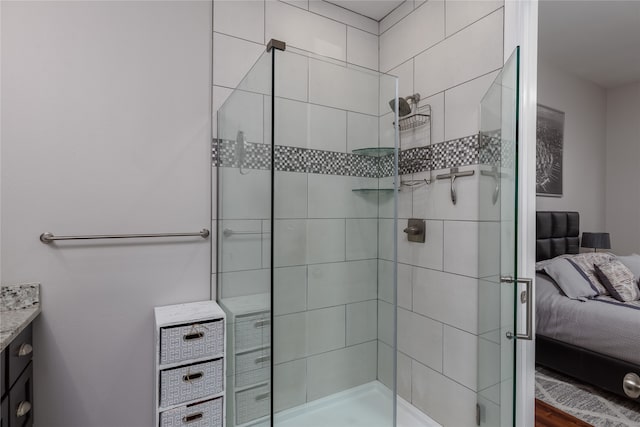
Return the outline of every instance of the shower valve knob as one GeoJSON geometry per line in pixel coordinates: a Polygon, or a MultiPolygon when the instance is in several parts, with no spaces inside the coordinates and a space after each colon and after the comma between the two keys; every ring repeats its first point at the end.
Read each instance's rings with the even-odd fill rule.
{"type": "Polygon", "coordinates": [[[419,234],[420,232],[419,228],[414,226],[412,226],[404,229],[403,231],[408,234],[413,235],[419,234]]]}

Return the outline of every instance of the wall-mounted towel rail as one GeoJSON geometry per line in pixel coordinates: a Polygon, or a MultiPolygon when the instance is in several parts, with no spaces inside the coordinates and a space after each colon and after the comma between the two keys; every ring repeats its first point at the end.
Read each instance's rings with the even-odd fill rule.
{"type": "Polygon", "coordinates": [[[171,237],[200,237],[205,239],[209,237],[210,233],[208,229],[203,229],[199,232],[189,233],[168,233],[146,234],[130,234],[108,235],[87,235],[65,236],[56,236],[49,232],[46,232],[40,235],[40,241],[43,243],[48,244],[58,240],[83,240],[106,239],[146,238],[171,237]]]}
{"type": "Polygon", "coordinates": [[[457,195],[456,191],[455,182],[456,178],[460,177],[473,176],[475,172],[474,170],[460,172],[457,167],[455,167],[450,169],[450,172],[446,174],[441,174],[436,176],[436,179],[440,180],[441,179],[449,179],[451,180],[450,184],[450,188],[451,200],[454,205],[457,203],[457,195]]]}

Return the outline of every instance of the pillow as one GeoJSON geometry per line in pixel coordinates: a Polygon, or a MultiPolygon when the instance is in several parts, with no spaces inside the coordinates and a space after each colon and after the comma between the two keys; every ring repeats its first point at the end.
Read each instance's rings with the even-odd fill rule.
{"type": "Polygon", "coordinates": [[[595,272],[594,266],[607,263],[613,260],[616,257],[610,253],[604,252],[591,252],[587,253],[583,253],[571,256],[572,257],[567,258],[582,274],[592,287],[597,293],[597,295],[606,295],[609,293],[607,289],[600,281],[595,272]]]}
{"type": "Polygon", "coordinates": [[[631,270],[637,283],[640,278],[640,255],[636,254],[626,256],[619,256],[615,258],[620,261],[628,268],[631,270]]]}
{"type": "Polygon", "coordinates": [[[620,261],[615,259],[609,262],[595,266],[595,271],[601,281],[612,296],[619,301],[624,302],[634,301],[640,299],[640,291],[635,282],[633,272],[620,261]]]}
{"type": "Polygon", "coordinates": [[[593,297],[599,295],[598,291],[590,283],[578,268],[570,262],[568,258],[554,258],[551,262],[546,265],[542,270],[554,280],[568,298],[573,299],[579,299],[593,297]]]}

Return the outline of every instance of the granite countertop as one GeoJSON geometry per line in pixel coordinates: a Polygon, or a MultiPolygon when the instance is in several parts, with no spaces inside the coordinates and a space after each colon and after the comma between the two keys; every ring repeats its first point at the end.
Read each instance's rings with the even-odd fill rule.
{"type": "Polygon", "coordinates": [[[18,334],[24,330],[39,314],[41,310],[39,298],[39,284],[25,284],[23,285],[12,285],[0,287],[0,351],[4,350],[18,334]]]}

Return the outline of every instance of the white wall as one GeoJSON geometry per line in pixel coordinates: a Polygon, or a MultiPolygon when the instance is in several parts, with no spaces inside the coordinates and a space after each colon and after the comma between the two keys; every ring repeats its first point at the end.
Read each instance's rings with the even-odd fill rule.
{"type": "Polygon", "coordinates": [[[560,69],[546,61],[543,55],[538,62],[538,103],[565,112],[563,164],[563,194],[561,198],[537,196],[537,210],[574,210],[580,212],[581,218],[580,231],[594,232],[605,231],[605,171],[606,123],[606,93],[604,89],[592,83],[560,69]]]}
{"type": "Polygon", "coordinates": [[[43,315],[35,322],[35,422],[42,427],[148,427],[153,421],[153,306],[205,299],[209,298],[210,241],[189,239],[133,242],[62,243],[46,247],[37,238],[44,231],[62,234],[197,231],[210,224],[210,160],[211,4],[207,2],[2,2],[2,284],[41,281],[43,315]]]}
{"type": "Polygon", "coordinates": [[[605,209],[606,225],[605,230],[611,233],[612,249],[615,253],[621,254],[640,253],[640,186],[638,186],[638,172],[640,168],[640,82],[607,91],[606,131],[606,180],[605,209]]]}
{"type": "MultiPolygon", "coordinates": [[[[465,165],[459,170],[475,170],[475,176],[457,179],[458,205],[451,204],[449,181],[440,180],[428,186],[418,187],[412,191],[405,189],[399,194],[398,303],[398,390],[400,395],[443,425],[461,427],[474,426],[478,386],[478,279],[481,275],[478,254],[479,237],[487,229],[479,222],[480,212],[478,189],[480,184],[478,165],[465,165]],[[409,243],[401,231],[406,225],[406,218],[426,218],[426,243],[409,243]]],[[[380,23],[380,70],[400,77],[400,97],[420,92],[424,103],[432,105],[432,144],[478,134],[479,126],[479,103],[503,65],[503,1],[444,1],[430,0],[426,2],[405,2],[380,23]]],[[[426,145],[427,139],[415,139],[408,131],[401,134],[402,147],[426,145]]],[[[487,425],[497,424],[497,413],[486,406],[487,425]]],[[[413,174],[413,179],[428,178],[428,173],[413,174]]],[[[433,176],[446,172],[433,170],[433,176]]]]}

